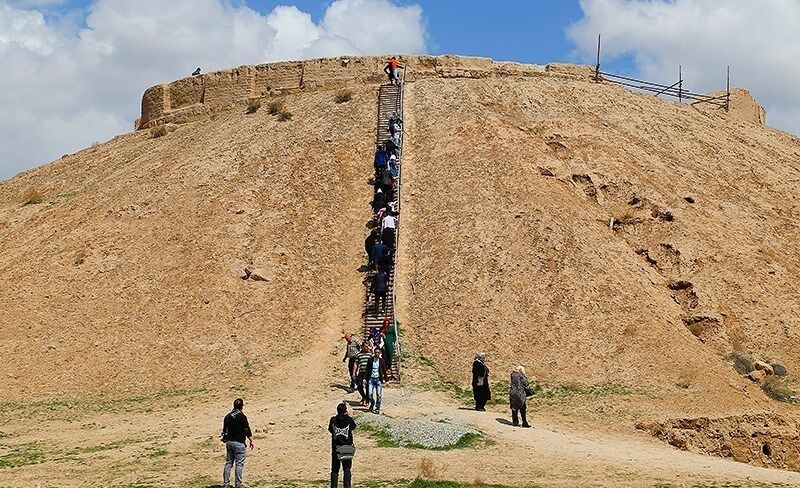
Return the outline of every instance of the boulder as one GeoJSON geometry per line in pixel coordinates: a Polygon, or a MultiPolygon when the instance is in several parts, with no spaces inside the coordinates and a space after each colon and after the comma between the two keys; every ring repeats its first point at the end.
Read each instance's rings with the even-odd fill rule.
{"type": "Polygon", "coordinates": [[[240,268],[231,268],[230,270],[232,274],[242,279],[247,279],[248,275],[248,274],[244,269],[240,268]]]}
{"type": "Polygon", "coordinates": [[[268,281],[268,277],[266,271],[262,269],[258,268],[256,268],[250,273],[249,278],[255,281],[268,281]]]}
{"type": "Polygon", "coordinates": [[[748,374],[748,378],[752,380],[753,381],[758,382],[765,378],[768,375],[762,370],[754,370],[748,374]]]}
{"type": "Polygon", "coordinates": [[[754,363],[754,367],[758,370],[762,371],[767,375],[773,375],[774,373],[773,367],[768,364],[768,363],[761,361],[755,361],[754,363]]]}

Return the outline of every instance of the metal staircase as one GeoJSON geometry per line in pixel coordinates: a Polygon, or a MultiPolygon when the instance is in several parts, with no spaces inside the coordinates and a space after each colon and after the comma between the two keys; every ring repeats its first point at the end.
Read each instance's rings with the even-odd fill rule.
{"type": "MultiPolygon", "coordinates": [[[[387,300],[387,310],[376,312],[370,287],[375,271],[369,271],[364,281],[365,287],[364,309],[362,314],[363,326],[363,335],[365,340],[369,335],[370,327],[382,328],[385,317],[390,319],[390,327],[394,328],[395,338],[393,361],[391,365],[392,376],[395,381],[400,381],[401,353],[401,342],[397,325],[396,308],[396,267],[401,225],[399,224],[402,217],[398,216],[398,225],[395,234],[395,241],[392,267],[389,273],[387,300]]],[[[376,137],[376,144],[381,144],[390,138],[388,123],[390,117],[395,111],[403,118],[403,88],[405,77],[404,69],[400,85],[385,84],[380,86],[378,94],[378,103],[376,137]]],[[[402,172],[403,130],[400,135],[400,146],[397,164],[398,175],[396,180],[397,184],[394,196],[395,209],[400,213],[402,172]]]]}

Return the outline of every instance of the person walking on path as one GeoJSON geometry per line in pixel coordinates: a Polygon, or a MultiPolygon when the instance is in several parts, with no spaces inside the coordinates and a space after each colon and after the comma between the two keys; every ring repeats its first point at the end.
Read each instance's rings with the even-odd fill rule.
{"type": "Polygon", "coordinates": [[[520,365],[511,373],[509,398],[510,402],[510,406],[512,413],[512,422],[514,427],[519,426],[519,420],[518,415],[521,415],[523,428],[529,428],[526,415],[527,397],[534,394],[529,385],[529,382],[525,372],[525,368],[520,365]]]}
{"type": "Polygon", "coordinates": [[[357,388],[361,396],[361,406],[368,406],[368,398],[367,391],[368,385],[366,384],[368,379],[367,374],[368,364],[373,355],[370,352],[370,347],[368,341],[363,341],[361,351],[355,358],[353,370],[353,375],[356,379],[357,388]]]}
{"type": "Polygon", "coordinates": [[[398,74],[398,69],[404,69],[404,67],[400,65],[395,56],[393,56],[388,60],[387,64],[384,69],[384,72],[388,75],[390,83],[394,85],[400,85],[400,80],[398,74]]]}
{"type": "Polygon", "coordinates": [[[247,447],[245,444],[245,438],[249,441],[250,450],[254,449],[254,445],[251,431],[248,420],[242,410],[244,406],[244,402],[241,398],[237,398],[233,404],[233,410],[225,416],[220,440],[226,444],[226,463],[223,472],[223,478],[224,488],[230,488],[230,472],[235,463],[235,488],[243,488],[243,476],[245,460],[247,452],[247,447]]]}
{"type": "Polygon", "coordinates": [[[375,347],[373,356],[368,363],[367,374],[368,382],[369,411],[379,415],[382,402],[382,386],[383,382],[387,381],[386,364],[382,356],[382,352],[379,347],[375,347]]]}
{"type": "Polygon", "coordinates": [[[345,355],[341,362],[347,362],[348,366],[348,373],[350,380],[349,389],[354,392],[356,388],[356,380],[353,374],[355,359],[361,349],[361,343],[352,333],[347,333],[343,336],[346,343],[346,348],[345,355]]]}
{"type": "Polygon", "coordinates": [[[489,383],[489,369],[485,363],[485,359],[486,353],[480,352],[475,355],[472,367],[472,386],[475,404],[475,410],[480,411],[485,411],[485,406],[487,402],[491,400],[491,393],[489,383]]]}
{"type": "Polygon", "coordinates": [[[357,426],[354,420],[348,414],[346,403],[340,403],[337,407],[337,414],[329,420],[328,432],[331,434],[331,469],[330,484],[331,488],[338,488],[339,470],[343,468],[343,488],[351,488],[352,476],[352,462],[355,451],[353,434],[357,426]]]}
{"type": "Polygon", "coordinates": [[[368,263],[368,267],[371,268],[374,266],[374,260],[373,262],[372,252],[375,246],[380,240],[380,233],[379,229],[375,228],[370,233],[365,240],[365,250],[367,254],[368,263]]]}
{"type": "Polygon", "coordinates": [[[388,247],[384,244],[382,242],[379,237],[372,249],[371,257],[371,261],[373,265],[373,270],[377,265],[381,259],[384,255],[389,253],[388,247]]]}

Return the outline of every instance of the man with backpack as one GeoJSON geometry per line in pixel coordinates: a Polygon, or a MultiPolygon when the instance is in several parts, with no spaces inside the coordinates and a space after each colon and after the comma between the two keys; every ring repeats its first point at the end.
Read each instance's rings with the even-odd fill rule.
{"type": "Polygon", "coordinates": [[[340,403],[337,407],[337,415],[331,418],[329,422],[328,430],[331,435],[331,455],[332,459],[331,468],[331,488],[338,488],[338,482],[340,467],[343,468],[343,488],[351,488],[352,468],[352,462],[355,452],[355,448],[353,440],[353,433],[357,426],[354,420],[348,414],[346,403],[340,403]]]}
{"type": "Polygon", "coordinates": [[[230,488],[230,473],[233,466],[236,465],[235,472],[235,488],[243,488],[243,473],[247,449],[245,442],[246,438],[249,442],[250,450],[254,449],[252,434],[247,417],[242,411],[244,404],[242,398],[237,398],[233,404],[233,410],[225,416],[220,440],[226,444],[226,462],[223,473],[224,488],[230,488]]]}

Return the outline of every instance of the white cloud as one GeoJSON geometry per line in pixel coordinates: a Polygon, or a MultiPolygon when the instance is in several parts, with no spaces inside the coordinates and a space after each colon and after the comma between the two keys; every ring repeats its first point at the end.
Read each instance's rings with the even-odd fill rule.
{"type": "Polygon", "coordinates": [[[171,0],[168,7],[161,2],[134,0],[96,0],[84,18],[69,15],[54,18],[38,8],[64,3],[58,0],[24,0],[0,6],[0,94],[0,179],[131,129],[138,114],[142,92],[150,86],[185,76],[199,66],[206,71],[245,64],[343,54],[380,54],[392,52],[425,52],[426,44],[419,6],[398,6],[389,0],[335,0],[319,23],[294,6],[280,6],[264,16],[240,2],[229,0],[171,0]]]}
{"type": "Polygon", "coordinates": [[[598,32],[603,35],[603,56],[605,60],[623,54],[631,55],[641,76],[648,80],[665,81],[676,79],[678,64],[682,65],[687,86],[694,91],[710,91],[725,88],[725,65],[731,65],[732,85],[747,88],[766,109],[768,124],[800,135],[800,65],[800,0],[580,0],[584,18],[569,28],[568,34],[585,57],[593,63],[598,32]]]}

